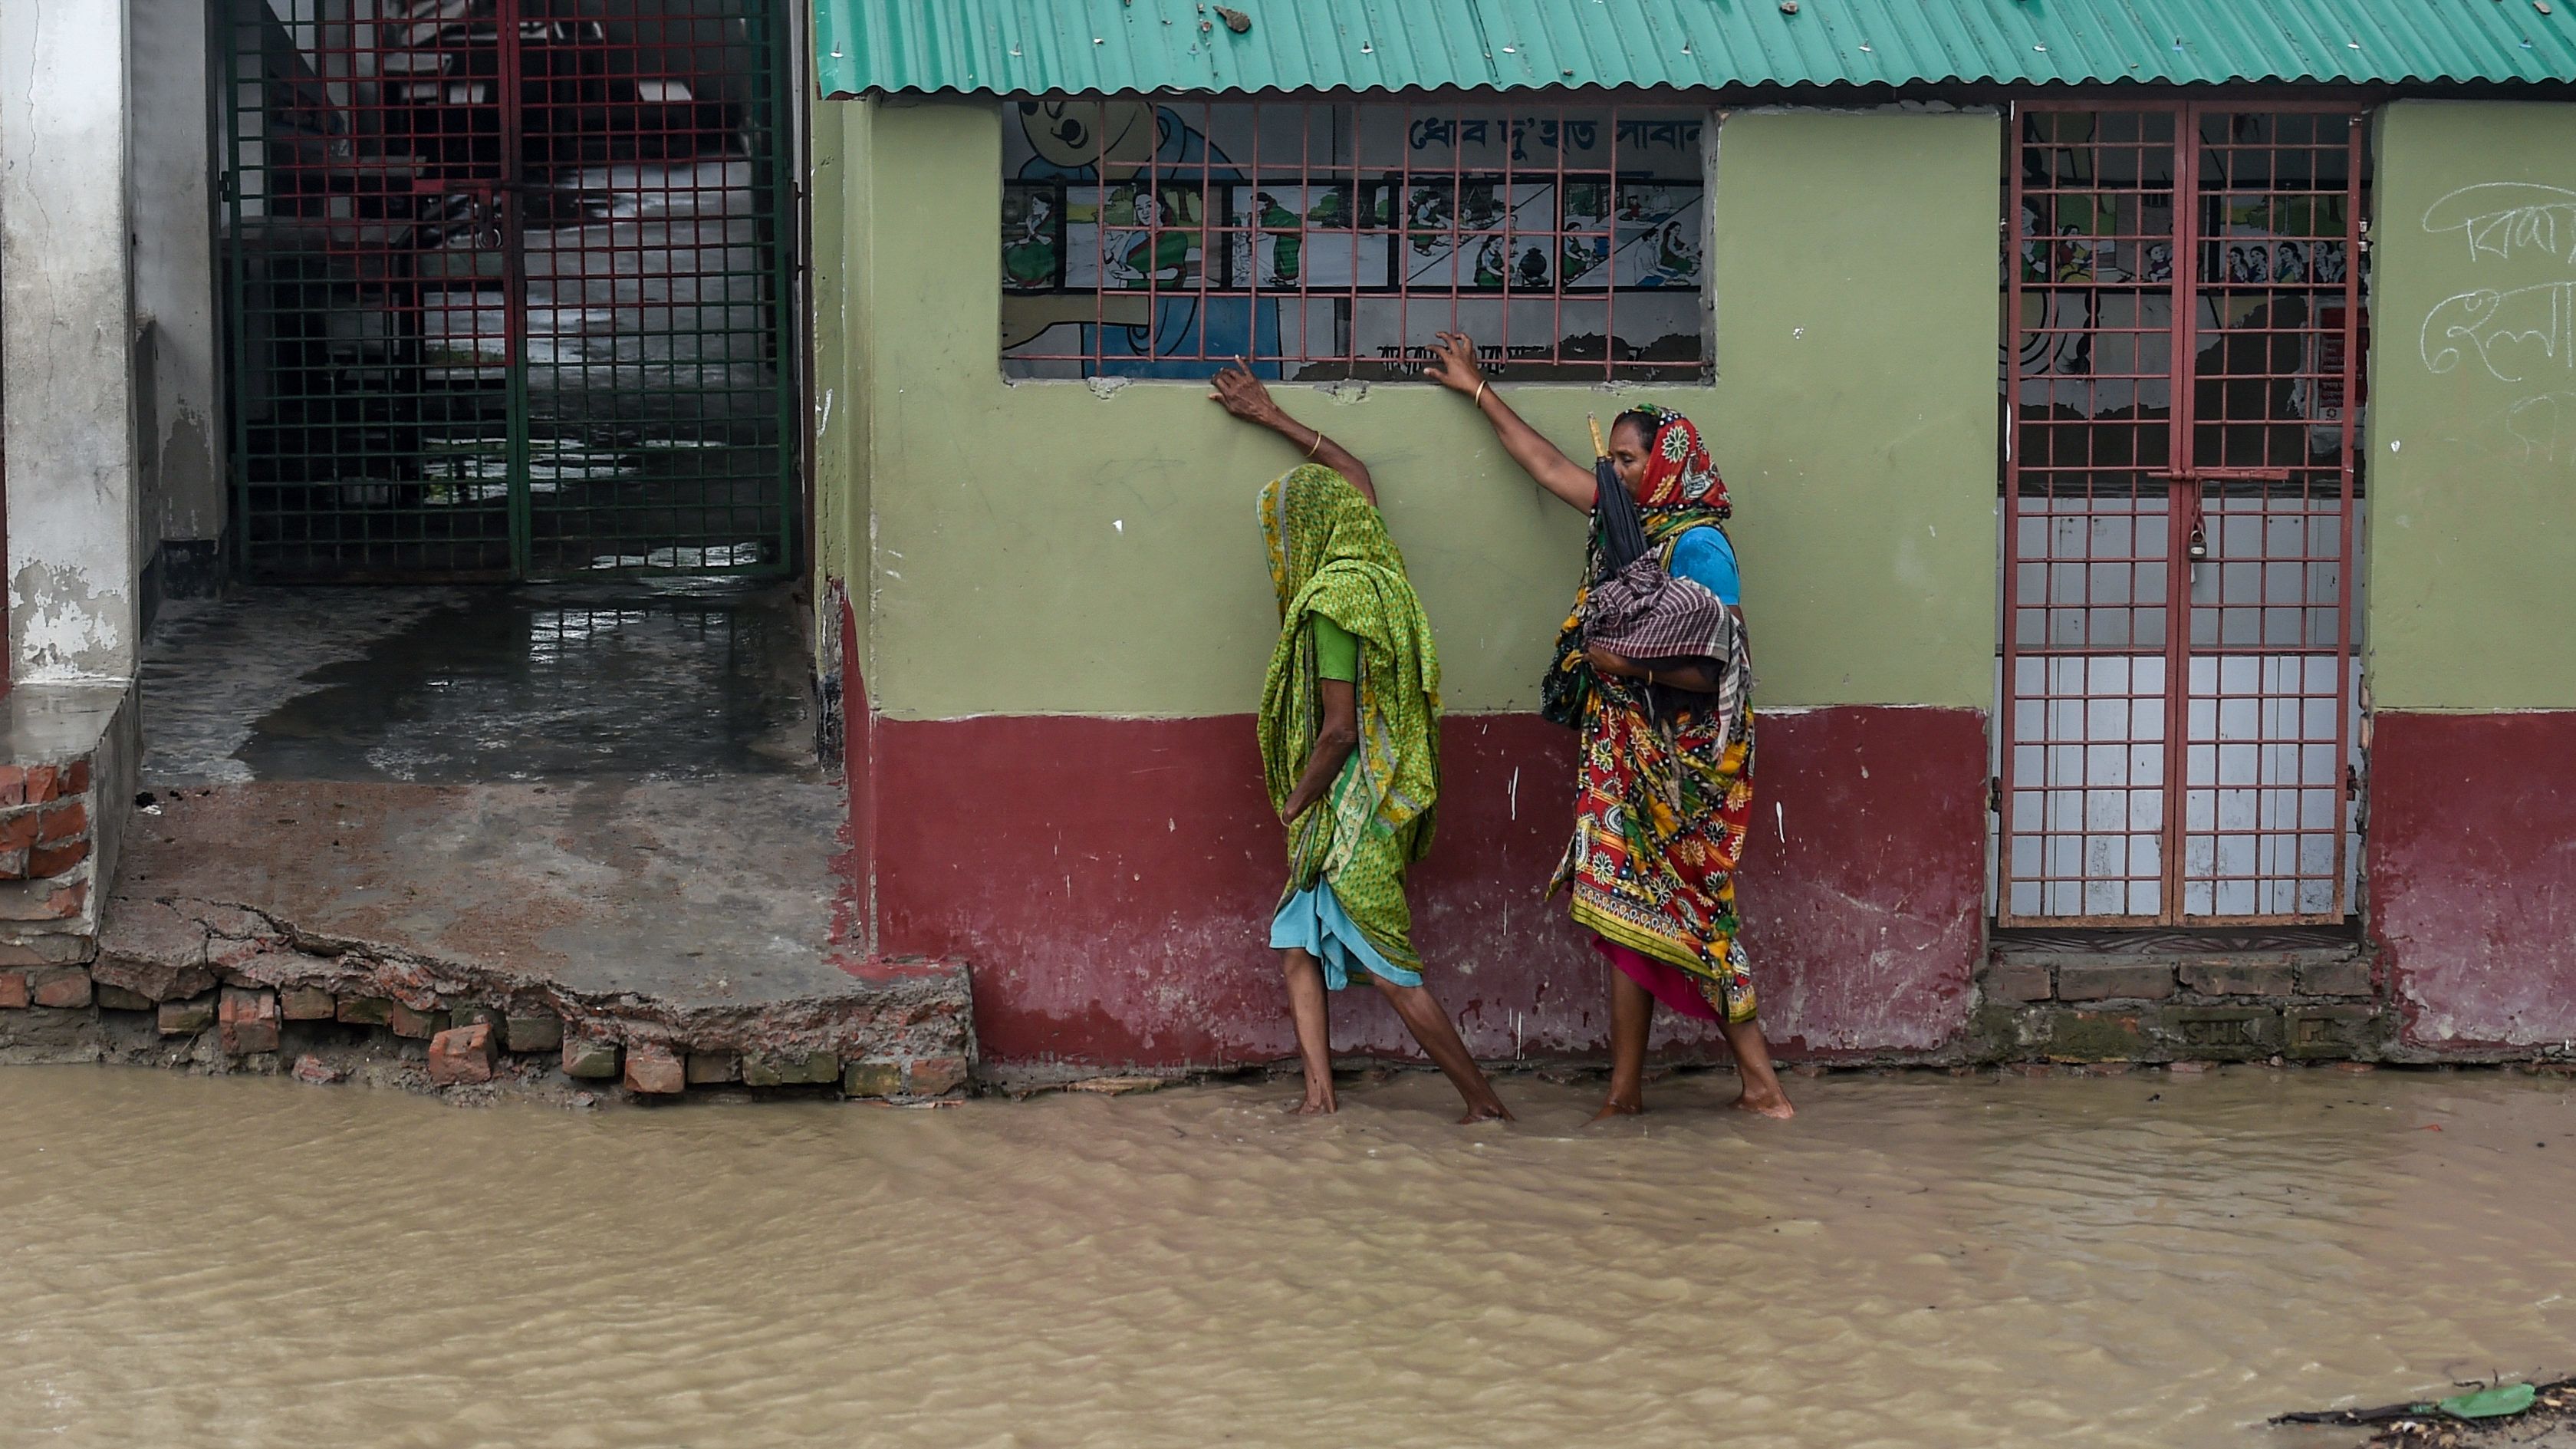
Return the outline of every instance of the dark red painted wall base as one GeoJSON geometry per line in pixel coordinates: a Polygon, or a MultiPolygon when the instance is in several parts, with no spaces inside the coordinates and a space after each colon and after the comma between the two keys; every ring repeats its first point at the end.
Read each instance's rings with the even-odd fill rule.
{"type": "Polygon", "coordinates": [[[2371,919],[2386,951],[2409,1045],[2455,1050],[2524,1049],[2576,1039],[2576,712],[2446,715],[2382,712],[2374,721],[2367,856],[2371,919]]]}
{"type": "MultiPolygon", "coordinates": [[[[1282,835],[1262,793],[1251,718],[1179,720],[1028,717],[874,723],[860,858],[871,861],[881,951],[960,957],[972,966],[981,1050],[990,1061],[1176,1065],[1274,1059],[1293,1050],[1267,926],[1284,870],[1282,835]]],[[[1740,889],[1767,1036],[1790,1056],[1931,1051],[1963,1026],[1982,932],[1985,724],[1979,711],[1853,707],[1764,715],[1759,726],[1758,817],[1740,889]]],[[[1569,829],[1573,735],[1528,716],[1453,718],[1443,728],[1444,783],[1437,846],[1410,886],[1430,982],[1481,1057],[1595,1052],[1606,1042],[1605,967],[1542,891],[1569,829]]],[[[1374,992],[1353,990],[1334,1003],[1337,1049],[1410,1053],[1410,1041],[1374,992]]],[[[1688,1056],[1707,1053],[1715,1033],[1666,1022],[1667,1044],[1688,1056]]]]}

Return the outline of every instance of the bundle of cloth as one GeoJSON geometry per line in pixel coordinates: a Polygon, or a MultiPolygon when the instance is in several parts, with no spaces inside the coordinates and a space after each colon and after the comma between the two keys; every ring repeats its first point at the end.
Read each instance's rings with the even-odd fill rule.
{"type": "MultiPolygon", "coordinates": [[[[1720,674],[1718,719],[1732,720],[1736,701],[1724,698],[1743,689],[1742,670],[1728,667],[1735,662],[1738,622],[1734,611],[1701,583],[1669,573],[1664,550],[1649,547],[1638,503],[1618,479],[1608,457],[1597,461],[1595,514],[1600,570],[1581,604],[1583,642],[1607,650],[1652,671],[1706,665],[1720,674]]],[[[1670,687],[1657,684],[1655,694],[1670,687]]]]}

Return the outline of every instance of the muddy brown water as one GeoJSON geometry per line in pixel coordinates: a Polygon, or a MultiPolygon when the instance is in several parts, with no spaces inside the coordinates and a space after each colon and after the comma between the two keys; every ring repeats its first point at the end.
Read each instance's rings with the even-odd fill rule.
{"type": "Polygon", "coordinates": [[[527,1105],[468,1110],[394,1093],[79,1067],[0,1070],[0,1442],[54,1444],[1170,1446],[1255,1445],[2308,1446],[2354,1439],[2261,1428],[2274,1410],[2393,1399],[2468,1377],[2576,1366],[2576,1087],[2502,1073],[2227,1072],[2076,1080],[1853,1076],[1801,1081],[1798,1121],[1772,1125],[1717,1110],[1733,1079],[1687,1076],[1657,1088],[1658,1114],[1593,1133],[1575,1130],[1592,1091],[1507,1078],[1520,1126],[1457,1128],[1446,1088],[1427,1075],[1351,1089],[1338,1120],[1281,1118],[1282,1086],[1226,1086],[915,1111],[813,1102],[578,1113],[527,1105]]]}

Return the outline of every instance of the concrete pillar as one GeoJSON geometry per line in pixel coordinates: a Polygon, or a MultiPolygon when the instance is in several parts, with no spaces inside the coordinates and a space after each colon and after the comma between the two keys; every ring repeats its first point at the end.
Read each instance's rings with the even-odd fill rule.
{"type": "Polygon", "coordinates": [[[7,451],[7,605],[14,682],[21,685],[134,678],[139,642],[138,579],[143,563],[136,488],[127,126],[127,26],[124,0],[9,0],[0,6],[0,282],[0,386],[4,386],[7,451]]]}

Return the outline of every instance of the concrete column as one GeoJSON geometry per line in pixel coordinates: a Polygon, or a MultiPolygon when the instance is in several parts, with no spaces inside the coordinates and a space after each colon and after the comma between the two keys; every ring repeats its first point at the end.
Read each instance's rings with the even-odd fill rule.
{"type": "Polygon", "coordinates": [[[0,6],[0,282],[0,385],[5,385],[8,625],[17,684],[132,679],[139,645],[138,575],[142,566],[136,487],[127,128],[127,28],[124,0],[9,0],[0,6]]]}

